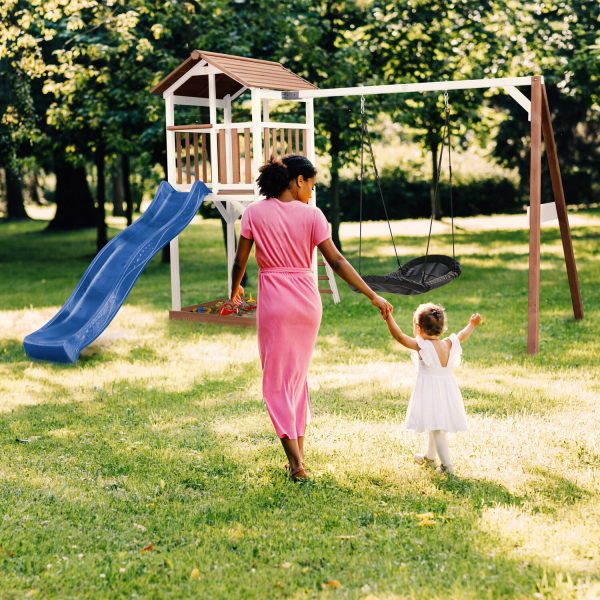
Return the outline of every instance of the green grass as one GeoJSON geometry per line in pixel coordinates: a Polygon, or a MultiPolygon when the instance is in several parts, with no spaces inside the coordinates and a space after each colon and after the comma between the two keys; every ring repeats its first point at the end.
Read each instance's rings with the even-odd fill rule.
{"type": "MultiPolygon", "coordinates": [[[[422,446],[423,438],[404,430],[402,424],[414,374],[408,353],[392,341],[374,308],[339,282],[343,301],[336,307],[325,298],[323,322],[309,378],[315,418],[307,434],[307,462],[315,480],[305,485],[290,484],[284,476],[284,458],[260,397],[260,367],[254,332],[167,321],[170,300],[169,267],[153,259],[113,323],[72,367],[30,361],[22,351],[22,337],[43,324],[66,299],[94,253],[94,231],[58,235],[43,233],[44,222],[0,225],[0,598],[85,598],[595,598],[600,596],[600,442],[598,433],[600,280],[600,214],[589,212],[572,229],[587,318],[574,322],[557,228],[543,228],[540,353],[533,357],[526,354],[527,276],[527,230],[460,229],[456,248],[465,272],[457,281],[421,298],[445,305],[454,331],[476,310],[487,320],[465,347],[464,365],[458,373],[470,421],[470,431],[450,438],[458,475],[449,479],[414,465],[410,456],[422,446]]],[[[207,300],[222,294],[227,277],[220,225],[202,221],[189,227],[181,238],[183,303],[207,300]]],[[[392,269],[392,246],[382,237],[365,240],[366,272],[392,269]]],[[[419,298],[392,297],[399,323],[407,328],[419,298]]],[[[422,254],[423,236],[397,238],[402,256],[422,254]]],[[[357,239],[344,239],[349,258],[356,257],[357,239]]],[[[435,248],[449,248],[450,237],[437,234],[435,248]]]]}

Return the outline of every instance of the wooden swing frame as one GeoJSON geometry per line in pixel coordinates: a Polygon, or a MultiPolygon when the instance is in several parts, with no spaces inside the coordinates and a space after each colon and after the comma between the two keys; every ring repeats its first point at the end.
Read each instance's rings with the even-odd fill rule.
{"type": "Polygon", "coordinates": [[[529,251],[528,301],[528,324],[527,349],[529,354],[536,354],[539,350],[541,207],[542,139],[545,145],[551,183],[563,248],[574,316],[578,320],[583,319],[584,314],[563,186],[546,90],[542,75],[532,77],[506,78],[411,84],[403,84],[315,90],[304,90],[297,92],[282,92],[278,97],[293,99],[376,94],[440,91],[480,88],[502,88],[529,113],[531,124],[530,170],[529,251]],[[527,99],[517,88],[519,86],[531,86],[531,100],[527,99]]]}

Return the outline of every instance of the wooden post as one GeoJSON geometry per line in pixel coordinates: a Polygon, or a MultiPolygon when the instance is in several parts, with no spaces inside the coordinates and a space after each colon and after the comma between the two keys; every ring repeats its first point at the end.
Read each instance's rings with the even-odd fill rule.
{"type": "Polygon", "coordinates": [[[252,167],[251,163],[250,134],[250,129],[245,127],[244,132],[244,157],[245,165],[244,163],[245,171],[245,183],[252,183],[252,167]]]}
{"type": "Polygon", "coordinates": [[[176,180],[177,184],[182,184],[182,156],[181,135],[180,131],[175,133],[176,144],[177,166],[177,178],[176,180]]]}
{"type": "Polygon", "coordinates": [[[221,129],[218,132],[218,164],[219,174],[218,181],[221,183],[228,183],[227,173],[226,144],[226,137],[225,130],[221,129]]]}
{"type": "Polygon", "coordinates": [[[233,176],[232,183],[240,183],[240,155],[239,134],[238,129],[231,129],[232,155],[232,164],[233,176]]]}
{"type": "Polygon", "coordinates": [[[542,86],[542,128],[552,187],[558,218],[570,290],[575,319],[583,319],[584,315],[572,242],[568,220],[568,216],[554,136],[550,110],[545,86],[542,86]]]}
{"type": "Polygon", "coordinates": [[[198,135],[198,131],[193,133],[194,157],[194,176],[196,181],[199,180],[199,156],[198,135]]]}
{"type": "Polygon", "coordinates": [[[213,193],[217,192],[220,181],[219,172],[219,158],[217,136],[217,131],[214,125],[217,125],[217,108],[216,89],[215,74],[210,72],[208,76],[209,88],[209,105],[210,123],[213,127],[210,132],[210,152],[211,174],[211,180],[213,188],[213,193]]]}
{"type": "MultiPolygon", "coordinates": [[[[224,180],[225,183],[233,183],[233,166],[232,143],[232,137],[233,133],[231,129],[225,130],[225,171],[226,177],[224,180]]],[[[225,104],[224,113],[224,123],[230,125],[232,122],[232,108],[230,95],[229,94],[224,97],[225,104]]]]}
{"type": "Polygon", "coordinates": [[[536,76],[532,78],[531,89],[531,143],[530,166],[530,229],[529,252],[528,322],[528,353],[537,354],[539,347],[539,309],[540,287],[540,229],[541,193],[541,136],[542,114],[542,89],[540,77],[536,76]]]}
{"type": "MultiPolygon", "coordinates": [[[[166,122],[167,129],[166,133],[167,151],[167,177],[168,181],[171,185],[175,185],[177,175],[175,140],[175,132],[168,129],[170,126],[174,126],[174,102],[173,95],[171,94],[165,98],[166,122]]],[[[180,278],[178,236],[170,241],[170,267],[171,283],[172,311],[179,311],[181,307],[180,278]]]]}
{"type": "MultiPolygon", "coordinates": [[[[263,141],[264,153],[264,163],[268,163],[270,156],[269,129],[266,126],[264,129],[263,141]]],[[[262,104],[262,118],[263,122],[268,122],[270,119],[269,99],[263,99],[262,104]]]]}
{"type": "Polygon", "coordinates": [[[254,183],[255,200],[259,197],[258,185],[256,183],[256,179],[259,174],[259,169],[262,164],[263,153],[262,142],[262,136],[261,107],[262,103],[261,90],[257,88],[252,88],[251,93],[252,134],[252,179],[254,183]]]}
{"type": "Polygon", "coordinates": [[[191,183],[191,168],[190,145],[190,141],[189,132],[185,132],[186,159],[186,183],[189,184],[191,183]]]}
{"type": "Polygon", "coordinates": [[[203,182],[206,183],[208,182],[207,168],[208,162],[207,150],[206,137],[206,133],[201,133],[202,162],[202,166],[203,182]]]}

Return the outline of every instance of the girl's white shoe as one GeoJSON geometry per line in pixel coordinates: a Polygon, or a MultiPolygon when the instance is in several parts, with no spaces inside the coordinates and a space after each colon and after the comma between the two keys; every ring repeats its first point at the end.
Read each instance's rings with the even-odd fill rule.
{"type": "Polygon", "coordinates": [[[453,466],[449,466],[447,465],[441,464],[438,469],[441,474],[445,474],[454,475],[454,470],[453,466]]]}
{"type": "Polygon", "coordinates": [[[413,455],[415,462],[429,467],[434,467],[435,465],[435,460],[429,458],[424,454],[423,454],[418,453],[413,455]]]}

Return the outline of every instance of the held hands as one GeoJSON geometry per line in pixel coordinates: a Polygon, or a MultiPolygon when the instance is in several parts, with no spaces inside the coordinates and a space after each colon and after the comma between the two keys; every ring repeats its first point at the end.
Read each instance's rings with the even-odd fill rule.
{"type": "Polygon", "coordinates": [[[244,295],[244,291],[243,287],[240,285],[232,291],[231,300],[234,305],[238,305],[242,304],[244,295]]]}
{"type": "Polygon", "coordinates": [[[469,323],[475,327],[479,326],[482,322],[482,318],[480,314],[478,313],[474,313],[470,318],[469,323]]]}
{"type": "Polygon", "coordinates": [[[371,303],[380,310],[382,316],[385,321],[388,317],[392,314],[393,310],[393,306],[389,302],[379,295],[376,295],[371,298],[371,303]]]}

